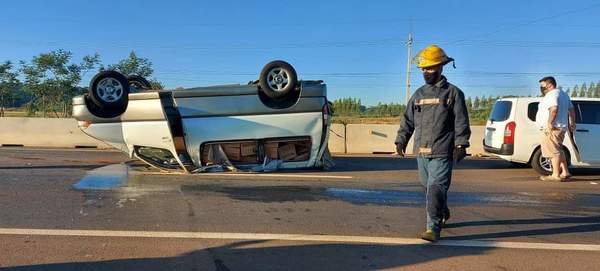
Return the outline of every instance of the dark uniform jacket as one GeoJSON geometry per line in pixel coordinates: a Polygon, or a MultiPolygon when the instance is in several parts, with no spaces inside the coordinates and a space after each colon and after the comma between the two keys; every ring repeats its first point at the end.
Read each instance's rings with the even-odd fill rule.
{"type": "Polygon", "coordinates": [[[468,114],[463,93],[460,89],[448,82],[446,78],[442,76],[442,79],[434,85],[427,84],[419,88],[409,100],[405,113],[404,113],[395,143],[404,151],[410,138],[414,134],[414,153],[426,157],[431,158],[452,157],[455,146],[461,145],[465,148],[469,146],[470,131],[468,114]]]}

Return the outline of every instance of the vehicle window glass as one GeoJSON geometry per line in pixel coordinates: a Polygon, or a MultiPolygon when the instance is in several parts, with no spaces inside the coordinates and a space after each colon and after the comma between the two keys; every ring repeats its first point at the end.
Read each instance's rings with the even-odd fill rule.
{"type": "Polygon", "coordinates": [[[510,101],[497,101],[494,106],[490,116],[490,120],[493,121],[504,121],[508,119],[509,118],[512,106],[512,102],[510,101]]]}
{"type": "Polygon", "coordinates": [[[174,168],[178,168],[179,166],[177,160],[173,156],[170,151],[163,149],[147,147],[138,147],[136,150],[137,155],[141,158],[154,163],[161,167],[174,168]]]}
{"type": "Polygon", "coordinates": [[[540,102],[533,102],[528,105],[528,117],[530,120],[535,122],[536,120],[536,116],[538,111],[539,103],[540,102]]]}
{"type": "Polygon", "coordinates": [[[576,110],[577,115],[576,118],[577,123],[588,124],[600,124],[600,103],[594,102],[578,102],[578,110],[576,110]]]}

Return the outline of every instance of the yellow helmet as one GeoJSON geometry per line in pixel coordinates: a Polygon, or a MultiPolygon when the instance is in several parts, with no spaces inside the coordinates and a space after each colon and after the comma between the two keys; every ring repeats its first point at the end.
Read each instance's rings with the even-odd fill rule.
{"type": "Polygon", "coordinates": [[[420,68],[425,68],[434,66],[439,65],[444,65],[450,62],[454,61],[454,59],[447,56],[443,49],[436,45],[429,45],[429,46],[420,51],[416,57],[417,66],[420,68]]]}

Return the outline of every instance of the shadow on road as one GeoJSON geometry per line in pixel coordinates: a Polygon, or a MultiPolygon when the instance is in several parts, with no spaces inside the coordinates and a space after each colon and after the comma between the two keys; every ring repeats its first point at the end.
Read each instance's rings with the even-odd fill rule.
{"type": "Polygon", "coordinates": [[[265,241],[251,241],[247,242],[239,242],[228,245],[195,251],[175,257],[130,259],[89,262],[75,262],[33,265],[2,268],[0,270],[9,271],[42,270],[46,271],[57,270],[204,270],[226,271],[243,270],[374,270],[404,267],[453,257],[478,255],[485,254],[490,248],[447,247],[424,245],[398,245],[338,244],[279,245],[265,241]]]}
{"type": "Polygon", "coordinates": [[[574,233],[595,232],[600,231],[600,216],[592,216],[588,217],[569,217],[538,219],[526,219],[504,220],[490,220],[452,223],[447,225],[447,228],[467,227],[471,226],[475,227],[479,226],[502,225],[528,225],[537,224],[541,225],[564,224],[581,224],[572,226],[527,230],[510,231],[504,232],[488,233],[469,235],[446,237],[445,240],[462,240],[485,239],[516,237],[525,237],[549,235],[574,233]]]}
{"type": "MultiPolygon", "coordinates": [[[[409,157],[401,158],[397,156],[338,156],[333,158],[336,165],[330,172],[342,172],[365,171],[384,171],[407,170],[417,170],[417,165],[415,157],[409,157]]],[[[515,167],[512,164],[503,160],[470,158],[465,160],[457,165],[456,169],[511,169],[515,167]]]]}

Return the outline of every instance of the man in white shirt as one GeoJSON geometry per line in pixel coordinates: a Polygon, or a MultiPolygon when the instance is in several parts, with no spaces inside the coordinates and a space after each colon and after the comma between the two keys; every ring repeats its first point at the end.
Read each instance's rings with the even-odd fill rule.
{"type": "Polygon", "coordinates": [[[536,123],[542,132],[541,149],[543,157],[551,159],[552,165],[552,175],[548,176],[541,176],[540,179],[544,181],[564,181],[569,179],[571,175],[568,170],[566,158],[562,144],[567,130],[573,132],[575,128],[575,112],[569,96],[561,90],[556,89],[556,80],[552,77],[544,77],[539,81],[541,91],[544,96],[538,107],[538,111],[536,117],[536,123]]]}

